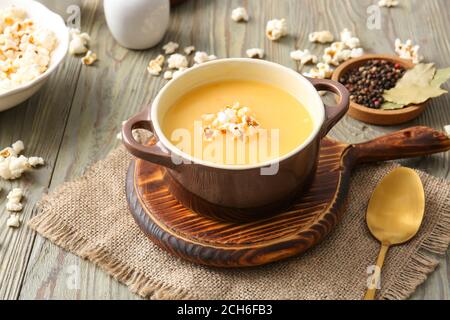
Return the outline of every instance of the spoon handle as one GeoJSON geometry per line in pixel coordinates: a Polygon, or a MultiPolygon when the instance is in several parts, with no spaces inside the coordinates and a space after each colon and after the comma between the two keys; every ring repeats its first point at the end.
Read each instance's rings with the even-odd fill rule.
{"type": "MultiPolygon", "coordinates": [[[[389,244],[382,244],[376,263],[375,278],[376,276],[375,280],[378,280],[381,275],[381,271],[385,258],[387,252],[389,248],[389,244]]],[[[364,300],[373,300],[375,299],[376,289],[376,282],[373,286],[369,287],[364,297],[364,300]]]]}

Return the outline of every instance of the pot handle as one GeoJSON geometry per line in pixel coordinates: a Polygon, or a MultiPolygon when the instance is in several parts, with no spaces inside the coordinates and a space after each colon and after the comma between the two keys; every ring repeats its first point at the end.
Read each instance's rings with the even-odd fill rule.
{"type": "Polygon", "coordinates": [[[139,158],[168,168],[175,169],[176,165],[172,160],[171,154],[158,146],[156,136],[153,131],[152,121],[149,119],[148,110],[144,110],[125,122],[122,128],[122,139],[123,143],[130,153],[139,158]],[[149,144],[144,146],[136,141],[133,136],[132,131],[135,129],[144,129],[153,133],[153,136],[149,144]]]}
{"type": "Polygon", "coordinates": [[[330,80],[325,79],[321,79],[307,78],[313,85],[317,91],[329,91],[337,94],[339,98],[339,102],[334,106],[325,106],[325,120],[321,130],[322,137],[326,136],[327,134],[333,127],[347,112],[349,108],[349,97],[350,95],[347,89],[343,85],[338,82],[330,80]]]}

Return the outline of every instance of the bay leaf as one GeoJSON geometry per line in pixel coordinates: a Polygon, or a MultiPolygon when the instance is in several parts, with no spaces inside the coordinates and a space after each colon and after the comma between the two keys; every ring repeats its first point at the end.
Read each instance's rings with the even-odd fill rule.
{"type": "Polygon", "coordinates": [[[433,79],[430,84],[430,85],[435,87],[439,87],[450,79],[450,67],[443,69],[438,69],[433,79]]]}
{"type": "Polygon", "coordinates": [[[391,102],[386,102],[382,104],[381,109],[384,110],[394,110],[401,109],[405,107],[405,105],[401,104],[399,104],[391,102]]]}
{"type": "Polygon", "coordinates": [[[435,87],[431,86],[410,85],[406,87],[396,87],[392,89],[385,91],[383,96],[387,101],[405,105],[414,104],[418,104],[424,102],[430,98],[438,97],[448,91],[435,87]]]}
{"type": "Polygon", "coordinates": [[[424,64],[426,63],[420,63],[422,64],[417,64],[414,68],[407,70],[403,76],[398,81],[396,85],[397,88],[406,87],[411,85],[422,86],[428,86],[434,77],[436,72],[436,68],[435,68],[433,63],[424,64]]]}

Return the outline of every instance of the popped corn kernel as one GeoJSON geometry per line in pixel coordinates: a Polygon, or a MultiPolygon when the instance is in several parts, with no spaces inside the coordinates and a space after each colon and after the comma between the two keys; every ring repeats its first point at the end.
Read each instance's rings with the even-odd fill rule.
{"type": "Polygon", "coordinates": [[[163,78],[167,80],[171,80],[173,77],[173,72],[171,71],[166,71],[163,76],[163,78]]]}
{"type": "Polygon", "coordinates": [[[150,61],[147,67],[147,71],[152,75],[155,76],[159,76],[162,71],[162,67],[163,67],[165,61],[165,57],[162,55],[158,55],[156,58],[150,61]]]}
{"type": "Polygon", "coordinates": [[[8,227],[15,228],[19,228],[21,224],[21,222],[18,215],[14,214],[13,214],[7,219],[6,223],[8,227]]]}
{"type": "Polygon", "coordinates": [[[200,64],[211,61],[215,60],[218,58],[214,55],[208,55],[206,52],[198,51],[195,54],[194,58],[194,62],[198,64],[200,64]]]}
{"type": "Polygon", "coordinates": [[[341,42],[345,44],[348,48],[352,49],[356,48],[360,46],[360,42],[359,38],[355,37],[352,32],[345,28],[340,34],[340,38],[341,42]]]}
{"type": "Polygon", "coordinates": [[[423,60],[423,55],[422,57],[419,53],[420,46],[418,45],[413,45],[412,41],[408,39],[405,43],[402,43],[400,39],[397,38],[395,41],[395,51],[399,56],[401,58],[411,60],[415,64],[417,64],[423,60]]]}
{"type": "Polygon", "coordinates": [[[44,159],[41,157],[35,157],[33,156],[28,158],[28,164],[33,167],[38,167],[36,166],[44,165],[45,163],[44,159]]]}
{"type": "Polygon", "coordinates": [[[195,46],[189,46],[184,48],[184,53],[189,56],[190,55],[194,52],[195,52],[195,46]]]}
{"type": "Polygon", "coordinates": [[[23,195],[23,190],[20,188],[15,188],[11,190],[7,196],[8,202],[7,200],[6,206],[7,211],[16,212],[22,211],[23,207],[23,205],[21,202],[23,195]]]}
{"type": "Polygon", "coordinates": [[[167,54],[171,54],[175,53],[175,51],[179,48],[179,44],[174,42],[170,41],[162,47],[166,55],[167,54]]]}
{"type": "Polygon", "coordinates": [[[304,73],[304,75],[308,77],[322,79],[326,79],[331,77],[333,73],[333,69],[328,64],[324,63],[319,63],[314,67],[308,72],[304,73]]]}
{"type": "Polygon", "coordinates": [[[91,65],[96,61],[97,61],[97,55],[93,52],[90,49],[83,58],[81,58],[82,65],[83,64],[88,66],[91,65]]]}
{"type": "Polygon", "coordinates": [[[381,7],[387,7],[389,8],[398,6],[399,2],[396,0],[381,0],[378,2],[378,6],[381,7]]]}
{"type": "Polygon", "coordinates": [[[73,55],[84,54],[88,51],[88,47],[90,40],[90,36],[86,33],[81,33],[80,30],[76,29],[72,29],[70,30],[71,40],[69,44],[69,53],[73,55]]]}
{"type": "Polygon", "coordinates": [[[326,43],[330,43],[334,41],[334,37],[332,33],[331,32],[327,30],[322,30],[324,31],[318,31],[310,33],[308,37],[310,42],[315,42],[324,44],[326,43]]]}
{"type": "Polygon", "coordinates": [[[286,20],[284,18],[282,19],[275,19],[268,21],[266,28],[266,35],[270,40],[275,41],[280,39],[288,34],[288,29],[286,20]]]}
{"type": "Polygon", "coordinates": [[[293,51],[290,53],[290,56],[293,60],[298,61],[303,65],[309,63],[313,63],[313,64],[317,63],[318,59],[317,56],[314,55],[307,49],[303,50],[299,50],[293,51]]]}
{"type": "Polygon", "coordinates": [[[246,9],[242,7],[238,7],[232,11],[232,13],[231,17],[233,21],[238,22],[247,22],[249,21],[249,17],[248,13],[246,9]]]}
{"type": "Polygon", "coordinates": [[[187,68],[188,66],[188,61],[186,57],[184,55],[180,54],[174,54],[170,56],[167,61],[168,63],[168,68],[170,69],[174,69],[187,68]]]}
{"type": "Polygon", "coordinates": [[[259,48],[251,48],[246,51],[247,56],[250,58],[252,58],[263,59],[265,54],[264,50],[259,48]]]}

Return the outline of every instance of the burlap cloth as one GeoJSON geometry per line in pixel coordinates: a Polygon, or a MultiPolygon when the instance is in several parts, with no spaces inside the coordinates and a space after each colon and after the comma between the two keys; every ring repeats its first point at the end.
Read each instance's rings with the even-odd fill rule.
{"type": "MultiPolygon", "coordinates": [[[[65,184],[44,198],[39,205],[40,212],[29,224],[37,232],[68,251],[93,262],[114,277],[128,286],[130,290],[144,297],[156,299],[184,298],[191,299],[361,299],[365,291],[367,280],[367,268],[375,262],[380,246],[370,235],[365,223],[365,212],[370,194],[383,176],[393,169],[396,164],[383,164],[361,167],[354,172],[349,193],[349,200],[341,222],[324,242],[299,257],[257,268],[228,270],[203,267],[186,262],[163,251],[144,236],[129,213],[124,190],[125,175],[131,158],[121,146],[114,151],[104,160],[97,163],[81,178],[65,184]]],[[[390,299],[406,299],[437,265],[436,255],[445,253],[450,241],[450,184],[419,172],[426,191],[426,214],[419,235],[405,245],[392,248],[388,254],[383,273],[379,298],[390,299]]]]}

